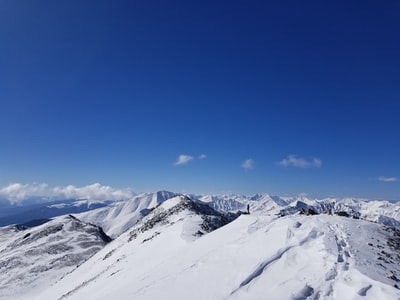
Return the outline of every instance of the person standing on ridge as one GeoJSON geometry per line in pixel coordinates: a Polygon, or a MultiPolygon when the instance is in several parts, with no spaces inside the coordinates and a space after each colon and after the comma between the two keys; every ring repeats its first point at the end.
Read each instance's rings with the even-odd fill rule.
{"type": "Polygon", "coordinates": [[[250,208],[249,203],[247,206],[247,214],[250,214],[250,210],[249,212],[250,208]]]}

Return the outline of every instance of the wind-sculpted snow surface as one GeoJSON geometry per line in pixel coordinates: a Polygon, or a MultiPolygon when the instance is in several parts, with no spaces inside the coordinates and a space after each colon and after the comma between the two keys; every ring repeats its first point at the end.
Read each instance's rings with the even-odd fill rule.
{"type": "Polygon", "coordinates": [[[66,273],[71,271],[101,249],[112,240],[98,227],[90,224],[84,223],[72,216],[62,216],[40,226],[32,228],[26,228],[18,226],[9,226],[0,228],[0,299],[32,299],[33,295],[58,280],[66,273]]]}
{"type": "Polygon", "coordinates": [[[394,228],[362,220],[329,215],[290,215],[279,218],[275,216],[244,215],[212,232],[192,239],[187,238],[188,234],[196,233],[204,220],[201,215],[186,207],[180,196],[165,202],[155,209],[132,230],[125,233],[101,250],[90,259],[40,295],[37,299],[58,299],[62,300],[85,299],[200,299],[297,299],[400,299],[400,291],[397,287],[400,273],[399,241],[400,233],[394,228]]]}

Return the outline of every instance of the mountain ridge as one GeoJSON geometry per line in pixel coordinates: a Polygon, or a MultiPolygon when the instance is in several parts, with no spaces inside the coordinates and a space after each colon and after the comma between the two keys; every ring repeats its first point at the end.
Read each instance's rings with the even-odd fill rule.
{"type": "Polygon", "coordinates": [[[2,238],[0,242],[0,299],[17,299],[31,296],[34,292],[36,286],[45,285],[53,283],[67,272],[71,271],[105,246],[111,239],[105,234],[101,228],[95,225],[82,222],[72,215],[67,215],[56,218],[38,226],[32,228],[13,225],[4,227],[0,227],[0,235],[2,238]]]}

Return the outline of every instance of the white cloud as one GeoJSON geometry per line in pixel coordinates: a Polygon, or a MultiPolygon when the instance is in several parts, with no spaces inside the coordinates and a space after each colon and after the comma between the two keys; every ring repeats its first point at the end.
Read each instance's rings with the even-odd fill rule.
{"type": "Polygon", "coordinates": [[[0,191],[0,198],[7,200],[14,204],[21,202],[27,198],[40,197],[50,197],[51,192],[47,184],[41,183],[43,184],[35,184],[37,183],[29,184],[13,183],[1,188],[0,191]]]}
{"type": "Polygon", "coordinates": [[[181,154],[181,156],[180,154],[174,164],[175,166],[182,165],[186,164],[192,160],[193,160],[193,157],[189,155],[181,154]]]}
{"type": "Polygon", "coordinates": [[[115,189],[109,186],[104,186],[98,183],[80,187],[76,187],[72,185],[51,187],[44,183],[40,184],[35,183],[31,184],[12,183],[10,185],[0,188],[0,199],[7,200],[14,204],[17,204],[33,198],[37,198],[43,201],[50,200],[75,199],[102,200],[121,200],[130,198],[135,194],[129,189],[115,189]]]}
{"type": "Polygon", "coordinates": [[[318,158],[312,157],[308,159],[303,158],[296,155],[290,155],[284,159],[278,162],[278,166],[279,165],[286,167],[290,167],[307,168],[314,167],[318,168],[322,166],[322,161],[318,158]]]}
{"type": "Polygon", "coordinates": [[[63,187],[58,187],[52,188],[55,194],[64,196],[66,198],[83,198],[91,200],[119,200],[126,199],[130,198],[133,194],[130,189],[122,189],[124,190],[115,189],[109,186],[104,186],[98,183],[81,187],[77,187],[70,185],[63,187]]]}
{"type": "Polygon", "coordinates": [[[253,159],[246,159],[242,164],[241,166],[246,170],[249,170],[254,168],[254,165],[255,163],[253,159]]]}
{"type": "Polygon", "coordinates": [[[199,155],[198,159],[201,160],[205,159],[206,157],[207,159],[207,155],[206,154],[202,154],[200,155],[199,155]]]}
{"type": "Polygon", "coordinates": [[[396,182],[400,180],[396,177],[389,177],[381,176],[377,179],[380,181],[385,182],[396,182]]]}

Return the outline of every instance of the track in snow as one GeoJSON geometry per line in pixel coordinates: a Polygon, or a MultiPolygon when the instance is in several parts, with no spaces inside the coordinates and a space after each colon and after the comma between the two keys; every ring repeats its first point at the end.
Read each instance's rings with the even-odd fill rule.
{"type": "Polygon", "coordinates": [[[324,294],[325,297],[332,297],[334,289],[334,285],[339,276],[344,278],[346,275],[345,273],[349,270],[350,266],[350,262],[351,252],[349,244],[347,240],[347,236],[343,229],[338,223],[334,225],[329,225],[329,229],[333,232],[335,239],[338,254],[337,255],[336,261],[333,267],[330,271],[325,274],[325,280],[328,284],[327,289],[324,294]]]}

